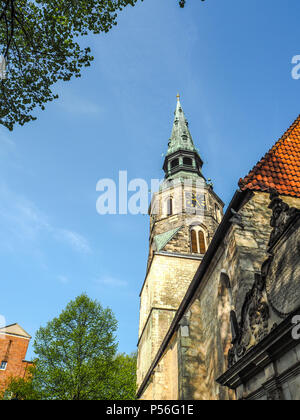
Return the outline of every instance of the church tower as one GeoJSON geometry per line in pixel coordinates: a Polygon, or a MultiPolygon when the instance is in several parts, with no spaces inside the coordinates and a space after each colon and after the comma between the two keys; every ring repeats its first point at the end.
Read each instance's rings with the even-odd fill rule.
{"type": "Polygon", "coordinates": [[[140,294],[140,308],[137,383],[141,384],[149,369],[170,326],[176,312],[197,270],[223,216],[223,203],[213,190],[212,184],[208,182],[202,173],[203,162],[194,144],[178,95],[172,131],[163,165],[165,177],[160,186],[158,191],[153,194],[149,212],[150,222],[149,252],[146,276],[140,294]]]}

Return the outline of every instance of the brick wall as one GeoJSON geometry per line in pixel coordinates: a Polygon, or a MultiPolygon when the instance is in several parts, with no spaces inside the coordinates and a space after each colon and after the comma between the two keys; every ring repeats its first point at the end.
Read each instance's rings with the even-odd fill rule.
{"type": "Polygon", "coordinates": [[[7,363],[5,370],[0,370],[0,391],[4,390],[8,381],[12,377],[23,377],[25,376],[29,366],[31,363],[25,360],[27,350],[29,343],[29,339],[27,338],[12,335],[4,334],[0,334],[0,365],[3,361],[7,363]]]}

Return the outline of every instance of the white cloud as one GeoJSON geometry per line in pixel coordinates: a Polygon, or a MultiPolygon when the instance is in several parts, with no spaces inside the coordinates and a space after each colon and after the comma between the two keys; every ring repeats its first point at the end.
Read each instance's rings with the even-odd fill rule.
{"type": "Polygon", "coordinates": [[[41,211],[38,208],[34,203],[23,196],[15,193],[2,183],[0,186],[0,228],[2,232],[2,242],[8,241],[11,248],[15,247],[10,243],[18,241],[18,243],[38,240],[44,235],[50,236],[53,240],[58,240],[65,243],[77,251],[83,253],[92,252],[88,240],[78,233],[67,229],[57,227],[50,223],[47,216],[41,211]]]}
{"type": "Polygon", "coordinates": [[[63,284],[68,284],[70,281],[68,277],[64,275],[59,275],[58,278],[59,282],[63,284]]]}
{"type": "Polygon", "coordinates": [[[88,253],[92,251],[89,244],[87,240],[81,235],[76,232],[64,229],[56,229],[55,232],[56,237],[71,245],[73,248],[79,251],[84,253],[88,253]]]}
{"type": "Polygon", "coordinates": [[[104,285],[110,287],[124,287],[128,285],[127,281],[118,279],[111,276],[104,276],[96,280],[96,283],[102,285],[104,285]]]}

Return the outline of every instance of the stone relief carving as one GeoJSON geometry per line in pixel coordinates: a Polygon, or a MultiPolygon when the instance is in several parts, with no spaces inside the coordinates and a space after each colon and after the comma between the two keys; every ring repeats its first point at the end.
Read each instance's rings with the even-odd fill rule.
{"type": "Polygon", "coordinates": [[[273,212],[270,223],[273,228],[271,235],[269,244],[274,254],[267,268],[267,272],[266,289],[269,302],[272,308],[281,318],[285,318],[291,312],[299,307],[300,295],[300,278],[299,253],[300,231],[294,228],[296,220],[300,218],[300,210],[295,208],[291,208],[279,198],[278,194],[273,192],[271,195],[271,202],[269,206],[273,212]],[[281,242],[276,246],[279,238],[284,238],[281,242]]]}
{"type": "MultiPolygon", "coordinates": [[[[271,202],[269,206],[273,213],[269,224],[273,227],[271,234],[269,244],[269,256],[262,266],[261,273],[256,273],[254,283],[252,288],[246,295],[241,314],[241,319],[238,325],[238,333],[235,332],[235,339],[231,342],[233,344],[228,353],[228,365],[230,367],[248,351],[268,335],[270,331],[276,328],[277,324],[269,325],[270,315],[270,308],[274,309],[269,297],[269,293],[271,289],[270,284],[272,285],[272,271],[277,258],[281,251],[279,248],[274,255],[271,251],[278,240],[300,215],[300,210],[295,208],[290,208],[279,196],[277,192],[273,191],[270,195],[271,202]]],[[[275,264],[276,272],[282,272],[285,261],[279,259],[278,263],[275,264]]],[[[300,254],[300,241],[297,241],[297,246],[292,248],[298,250],[296,254],[300,254]]],[[[287,294],[285,294],[285,301],[287,301],[287,294]]],[[[291,260],[288,265],[292,265],[291,260]]],[[[276,297],[281,295],[279,292],[276,297]]],[[[290,279],[287,283],[291,283],[290,279]]]]}
{"type": "Polygon", "coordinates": [[[265,389],[266,396],[268,401],[283,400],[282,388],[276,379],[273,379],[268,385],[264,387],[265,389]]]}
{"type": "Polygon", "coordinates": [[[242,216],[238,213],[232,209],[231,210],[232,216],[230,220],[231,223],[237,225],[243,229],[245,228],[242,218],[242,216]]]}
{"type": "Polygon", "coordinates": [[[270,239],[269,246],[273,246],[276,241],[282,233],[286,230],[288,226],[295,217],[300,214],[300,210],[298,209],[289,207],[281,198],[280,200],[278,193],[275,191],[273,191],[270,196],[271,202],[269,206],[273,213],[271,219],[270,224],[273,229],[270,239]]]}
{"type": "Polygon", "coordinates": [[[247,294],[242,309],[241,320],[239,324],[239,330],[237,338],[229,352],[228,357],[228,363],[230,367],[249,350],[266,336],[268,332],[269,308],[265,291],[265,280],[260,274],[256,274],[254,284],[251,290],[247,294]]]}

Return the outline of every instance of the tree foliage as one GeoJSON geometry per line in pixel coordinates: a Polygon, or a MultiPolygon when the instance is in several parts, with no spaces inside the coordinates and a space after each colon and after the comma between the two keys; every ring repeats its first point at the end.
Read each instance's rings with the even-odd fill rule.
{"type": "Polygon", "coordinates": [[[6,389],[2,394],[0,399],[9,400],[13,399],[16,400],[41,400],[41,394],[36,388],[33,379],[35,370],[32,366],[31,371],[29,376],[28,374],[25,378],[21,377],[12,377],[7,381],[7,385],[6,389]]]}
{"type": "MultiPolygon", "coordinates": [[[[85,399],[90,400],[94,399],[109,400],[132,400],[136,399],[136,367],[137,357],[136,352],[130,355],[124,354],[117,354],[106,367],[106,378],[102,378],[101,382],[97,384],[97,393],[89,391],[81,395],[80,399],[85,399]]],[[[0,395],[0,399],[9,400],[29,400],[68,399],[65,392],[62,397],[49,395],[45,390],[43,384],[40,379],[42,374],[38,371],[39,367],[32,367],[30,374],[25,378],[11,377],[8,382],[5,392],[0,395]]],[[[49,389],[51,379],[49,377],[49,389]]]]}
{"type": "Polygon", "coordinates": [[[0,0],[0,54],[4,54],[8,67],[7,78],[0,80],[0,123],[12,130],[16,123],[23,124],[36,118],[31,113],[37,105],[43,110],[47,102],[54,100],[57,96],[52,91],[52,85],[59,80],[68,81],[72,76],[80,77],[82,68],[90,65],[93,59],[90,48],[81,46],[79,42],[80,38],[90,33],[97,34],[108,31],[116,24],[117,12],[122,10],[127,5],[135,6],[136,0],[0,0]]]}
{"type": "Polygon", "coordinates": [[[34,377],[35,386],[41,392],[43,399],[77,400],[86,399],[105,399],[105,385],[109,380],[110,366],[116,353],[117,345],[115,337],[117,322],[112,312],[109,308],[104,309],[98,301],[92,301],[84,294],[69,303],[62,313],[51,321],[45,327],[41,327],[36,334],[34,345],[34,350],[37,356],[36,369],[34,377]]]}
{"type": "MultiPolygon", "coordinates": [[[[117,22],[117,13],[128,5],[134,6],[138,0],[0,0],[0,53],[5,57],[8,68],[7,78],[0,77],[0,123],[12,131],[16,123],[22,125],[37,118],[32,113],[37,106],[44,111],[46,104],[59,96],[53,93],[53,84],[60,80],[67,81],[73,77],[80,77],[83,68],[91,65],[93,58],[90,47],[80,45],[80,39],[90,33],[95,34],[108,32],[117,22]]],[[[186,0],[178,0],[181,8],[185,6],[186,0]]]]}
{"type": "Polygon", "coordinates": [[[112,400],[132,400],[136,398],[136,393],[137,389],[136,384],[136,375],[137,355],[138,354],[134,353],[130,355],[122,354],[118,354],[114,360],[112,366],[112,371],[110,376],[110,380],[106,391],[107,393],[107,399],[112,400]]]}
{"type": "Polygon", "coordinates": [[[37,357],[30,375],[25,379],[12,378],[6,391],[6,395],[16,399],[55,400],[96,400],[119,399],[134,399],[136,390],[136,355],[116,354],[117,346],[115,335],[117,322],[110,308],[103,308],[99,302],[90,299],[84,294],[69,303],[59,316],[37,331],[34,343],[34,350],[37,357]]]}

